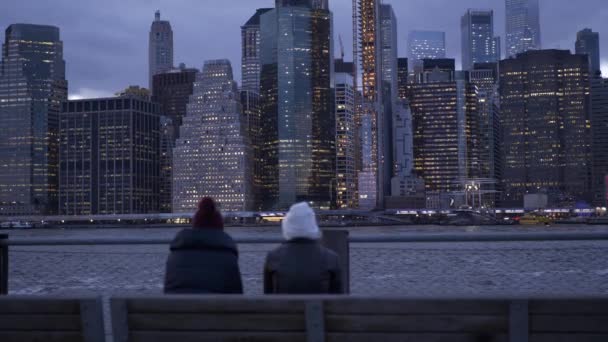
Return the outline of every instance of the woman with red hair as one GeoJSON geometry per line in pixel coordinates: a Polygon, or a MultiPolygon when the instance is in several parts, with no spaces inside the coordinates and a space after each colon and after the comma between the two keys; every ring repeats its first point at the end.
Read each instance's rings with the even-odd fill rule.
{"type": "Polygon", "coordinates": [[[224,220],[221,214],[217,209],[214,201],[210,198],[204,198],[200,202],[196,213],[193,218],[193,227],[185,229],[179,232],[171,244],[169,257],[167,261],[164,287],[165,293],[174,294],[194,294],[201,293],[238,294],[243,293],[241,277],[238,261],[238,252],[235,242],[223,229],[224,220]]]}

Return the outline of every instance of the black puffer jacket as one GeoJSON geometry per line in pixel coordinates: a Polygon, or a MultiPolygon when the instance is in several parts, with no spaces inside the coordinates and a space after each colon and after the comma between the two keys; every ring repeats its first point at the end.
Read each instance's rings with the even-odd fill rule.
{"type": "Polygon", "coordinates": [[[342,276],[339,263],[339,259],[336,253],[320,245],[317,241],[306,239],[295,239],[284,243],[279,247],[269,253],[266,259],[264,274],[264,290],[266,294],[338,294],[343,293],[342,284],[342,276]]]}
{"type": "Polygon", "coordinates": [[[164,289],[165,293],[180,294],[198,294],[207,293],[230,294],[243,294],[241,276],[238,263],[238,253],[236,245],[232,238],[221,229],[184,229],[177,234],[170,247],[171,252],[167,260],[164,289]]]}

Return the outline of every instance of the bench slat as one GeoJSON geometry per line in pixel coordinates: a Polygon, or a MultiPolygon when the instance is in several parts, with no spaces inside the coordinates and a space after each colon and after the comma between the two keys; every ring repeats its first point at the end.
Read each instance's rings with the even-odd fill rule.
{"type": "Polygon", "coordinates": [[[182,342],[268,342],[306,342],[306,335],[303,333],[273,333],[267,332],[263,333],[241,332],[217,332],[213,333],[197,332],[165,332],[151,331],[147,332],[131,332],[129,342],[165,342],[169,341],[182,342]]]}
{"type": "Polygon", "coordinates": [[[325,311],[329,314],[366,314],[375,315],[382,314],[386,315],[395,314],[476,314],[501,315],[507,315],[509,311],[509,302],[505,301],[439,301],[425,300],[419,301],[387,299],[354,299],[350,300],[329,300],[325,302],[325,311]]]}
{"type": "Polygon", "coordinates": [[[375,316],[365,315],[358,316],[353,315],[327,315],[326,322],[327,331],[332,332],[417,332],[478,332],[480,331],[499,332],[507,333],[508,329],[508,320],[506,316],[470,315],[382,315],[375,316]]]}
{"type": "Polygon", "coordinates": [[[608,333],[608,316],[583,315],[575,316],[569,316],[561,315],[557,316],[551,315],[536,315],[531,317],[531,332],[570,332],[599,333],[599,332],[608,333]]]}
{"type": "Polygon", "coordinates": [[[167,297],[163,299],[156,298],[150,299],[127,299],[127,309],[131,313],[205,313],[284,313],[303,314],[305,309],[305,300],[295,300],[279,301],[264,299],[219,299],[207,298],[199,300],[192,300],[192,298],[167,297]]]}
{"type": "Polygon", "coordinates": [[[151,330],[160,331],[242,331],[288,331],[305,332],[305,320],[303,315],[295,315],[283,314],[285,315],[253,314],[128,314],[128,320],[129,328],[133,331],[147,331],[151,330]]]}
{"type": "Polygon", "coordinates": [[[608,334],[531,334],[529,342],[604,342],[608,341],[608,334]]]}
{"type": "Polygon", "coordinates": [[[77,300],[57,299],[33,298],[17,298],[5,297],[0,299],[0,314],[79,314],[80,310],[79,301],[77,300]]]}
{"type": "Polygon", "coordinates": [[[541,301],[536,301],[532,300],[530,303],[529,310],[531,315],[540,314],[568,315],[575,314],[585,314],[608,315],[608,300],[563,300],[541,301]]]}
{"type": "Polygon", "coordinates": [[[16,315],[10,315],[0,314],[0,331],[6,330],[17,331],[30,331],[34,330],[51,331],[81,331],[81,321],[79,315],[28,315],[24,314],[16,315]]]}
{"type": "Polygon", "coordinates": [[[12,331],[0,331],[0,341],[5,342],[83,342],[83,338],[81,334],[74,332],[59,332],[37,331],[30,332],[12,331]]]}
{"type": "Polygon", "coordinates": [[[409,333],[387,334],[382,334],[376,333],[372,334],[338,333],[331,333],[327,335],[327,342],[341,342],[345,341],[352,342],[508,342],[508,336],[505,334],[497,334],[483,337],[473,334],[451,334],[429,333],[409,333]]]}

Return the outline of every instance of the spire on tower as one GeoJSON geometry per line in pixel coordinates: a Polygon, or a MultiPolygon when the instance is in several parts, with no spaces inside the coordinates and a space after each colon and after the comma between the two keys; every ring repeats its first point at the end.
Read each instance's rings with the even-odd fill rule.
{"type": "Polygon", "coordinates": [[[157,10],[155,13],[155,19],[156,21],[160,21],[160,10],[157,10]]]}

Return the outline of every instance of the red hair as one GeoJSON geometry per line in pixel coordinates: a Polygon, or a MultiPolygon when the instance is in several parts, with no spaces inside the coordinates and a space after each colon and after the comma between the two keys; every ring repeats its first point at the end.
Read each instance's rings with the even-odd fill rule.
{"type": "Polygon", "coordinates": [[[216,205],[213,199],[206,197],[199,202],[198,209],[193,218],[193,228],[202,229],[210,228],[213,229],[224,229],[224,221],[222,216],[218,210],[217,211],[216,205]]]}

